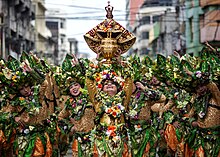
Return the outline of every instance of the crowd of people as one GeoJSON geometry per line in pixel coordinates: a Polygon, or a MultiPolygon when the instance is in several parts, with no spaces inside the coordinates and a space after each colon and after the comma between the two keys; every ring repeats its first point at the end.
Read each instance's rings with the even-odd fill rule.
{"type": "Polygon", "coordinates": [[[166,57],[159,55],[154,61],[147,56],[141,59],[137,56],[123,57],[113,63],[93,62],[89,60],[68,55],[61,66],[53,66],[31,54],[23,52],[19,61],[10,56],[7,61],[1,60],[0,64],[1,70],[0,75],[1,79],[0,86],[1,90],[0,134],[0,156],[64,156],[71,146],[73,156],[122,156],[126,157],[137,156],[207,156],[218,157],[220,150],[220,93],[219,89],[220,61],[217,50],[206,46],[200,53],[199,57],[191,56],[187,54],[183,56],[176,54],[166,57]]]}
{"type": "Polygon", "coordinates": [[[52,65],[30,53],[23,52],[19,60],[10,56],[7,61],[0,59],[0,157],[50,157],[65,156],[69,148],[71,148],[73,157],[161,157],[165,156],[174,157],[220,157],[220,54],[219,50],[207,44],[197,57],[186,54],[182,56],[177,52],[168,57],[158,54],[155,60],[147,56],[140,58],[138,56],[122,57],[122,54],[129,50],[135,41],[135,36],[114,20],[112,15],[113,7],[108,3],[106,19],[84,35],[85,40],[90,48],[97,54],[97,61],[92,61],[88,59],[80,58],[67,54],[61,66],[52,65]]]}

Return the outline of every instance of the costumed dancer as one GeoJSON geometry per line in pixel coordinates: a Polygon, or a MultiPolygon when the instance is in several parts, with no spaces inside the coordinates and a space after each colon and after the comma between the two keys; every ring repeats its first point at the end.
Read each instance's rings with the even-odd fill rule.
{"type": "Polygon", "coordinates": [[[168,57],[167,59],[161,55],[158,55],[157,63],[158,65],[158,71],[162,70],[164,71],[164,75],[159,75],[159,79],[165,82],[166,85],[163,91],[167,98],[167,102],[165,106],[164,105],[162,109],[164,124],[164,137],[166,141],[167,149],[167,154],[172,156],[176,155],[181,156],[179,157],[184,156],[184,133],[186,133],[186,128],[185,130],[186,125],[181,122],[183,115],[187,112],[186,107],[190,100],[191,96],[191,95],[184,90],[177,87],[173,81],[176,77],[177,74],[176,74],[178,70],[181,70],[180,66],[180,62],[179,58],[173,55],[168,57]],[[161,68],[161,62],[165,64],[161,68]]]}
{"type": "Polygon", "coordinates": [[[124,81],[121,77],[117,76],[116,72],[109,70],[105,70],[102,72],[93,74],[94,78],[87,78],[87,85],[91,99],[93,103],[97,117],[96,120],[95,140],[95,144],[99,156],[128,156],[129,154],[128,146],[127,141],[126,117],[127,107],[126,101],[127,97],[126,91],[124,87],[124,81]]]}
{"type": "Polygon", "coordinates": [[[14,96],[9,103],[12,108],[11,113],[13,115],[16,126],[17,126],[16,131],[16,138],[14,142],[15,154],[18,156],[23,156],[27,155],[32,156],[52,156],[52,147],[49,136],[45,131],[45,127],[44,126],[43,121],[47,118],[53,113],[53,106],[47,104],[44,100],[45,93],[49,92],[51,91],[47,91],[47,85],[48,83],[43,74],[38,71],[33,70],[30,66],[30,63],[27,58],[24,60],[21,59],[22,63],[21,64],[17,61],[17,65],[14,64],[15,60],[9,60],[8,67],[18,66],[13,68],[14,71],[10,74],[12,75],[11,81],[10,88],[8,89],[10,93],[14,92],[14,96]]]}
{"type": "Polygon", "coordinates": [[[193,97],[191,102],[192,104],[192,108],[188,115],[190,118],[189,122],[194,128],[188,136],[188,140],[190,147],[195,150],[195,155],[200,157],[201,156],[220,156],[220,141],[219,137],[220,133],[219,129],[220,125],[220,93],[219,89],[217,85],[219,80],[215,80],[214,77],[219,74],[219,66],[220,62],[219,58],[215,57],[215,52],[210,50],[206,48],[201,51],[201,57],[202,61],[198,61],[198,67],[195,71],[191,71],[187,70],[187,72],[193,79],[192,84],[195,88],[195,93],[193,97]],[[213,73],[216,69],[217,66],[217,71],[213,73]]]}
{"type": "Polygon", "coordinates": [[[121,54],[126,52],[133,44],[135,41],[135,37],[128,31],[113,19],[112,10],[113,12],[113,7],[109,5],[105,8],[107,12],[107,19],[102,22],[95,27],[84,36],[85,39],[90,48],[98,55],[99,63],[92,68],[87,71],[86,83],[88,90],[91,102],[92,102],[97,116],[96,124],[95,141],[95,146],[97,150],[99,156],[105,157],[110,156],[131,156],[131,152],[130,152],[128,147],[127,130],[126,126],[127,116],[126,117],[129,102],[132,91],[132,87],[131,70],[129,66],[125,64],[121,64],[119,59],[121,54]]]}
{"type": "MultiPolygon", "coordinates": [[[[159,139],[160,138],[159,131],[157,131],[158,127],[157,125],[155,126],[152,120],[153,118],[151,108],[155,103],[159,103],[164,102],[164,96],[162,96],[161,92],[148,88],[150,87],[144,86],[146,77],[146,76],[143,75],[147,73],[149,74],[149,67],[144,67],[142,63],[141,65],[140,58],[136,56],[132,57],[130,57],[129,61],[131,64],[133,68],[134,72],[134,77],[133,90],[130,103],[129,106],[129,128],[128,130],[129,134],[129,138],[131,145],[130,145],[132,152],[132,156],[141,156],[143,157],[151,155],[151,156],[156,155],[156,146],[159,139]]],[[[152,108],[156,108],[158,107],[154,107],[152,108]]],[[[158,113],[159,109],[157,109],[158,113]]]]}
{"type": "Polygon", "coordinates": [[[15,125],[13,117],[12,119],[11,108],[9,102],[13,95],[10,95],[8,91],[7,85],[10,84],[12,76],[11,74],[10,76],[11,70],[7,68],[6,64],[8,63],[1,59],[0,64],[0,108],[0,154],[4,157],[9,156],[7,157],[12,157],[13,155],[13,144],[15,139],[16,131],[14,127],[15,125]]]}
{"type": "MultiPolygon", "coordinates": [[[[65,59],[62,67],[62,71],[65,72],[65,86],[67,87],[66,92],[67,96],[63,97],[63,101],[64,105],[59,106],[64,106],[58,117],[60,121],[59,126],[61,130],[61,136],[62,140],[60,140],[60,144],[64,144],[65,147],[68,148],[68,139],[71,134],[73,134],[72,152],[74,157],[77,156],[91,156],[98,155],[94,151],[94,137],[93,133],[95,128],[94,119],[95,121],[95,113],[93,107],[93,105],[89,102],[87,90],[84,88],[85,82],[85,68],[81,66],[85,66],[89,63],[82,62],[83,59],[79,59],[79,60],[74,57],[69,56],[65,59]],[[63,136],[66,131],[70,135],[63,136]],[[64,124],[69,124],[68,128],[66,128],[68,126],[64,124]],[[71,63],[72,64],[68,64],[68,62],[71,63]],[[69,131],[67,129],[69,128],[69,131]]],[[[63,156],[66,151],[61,149],[61,153],[63,150],[63,156]]],[[[66,93],[62,93],[63,96],[66,93]]]]}

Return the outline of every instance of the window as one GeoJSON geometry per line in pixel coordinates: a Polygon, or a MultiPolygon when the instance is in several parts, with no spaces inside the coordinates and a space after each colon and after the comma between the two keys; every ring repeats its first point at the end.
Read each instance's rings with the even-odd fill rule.
{"type": "Polygon", "coordinates": [[[161,6],[172,6],[172,1],[170,0],[161,0],[159,1],[160,5],[161,6]]]}
{"type": "Polygon", "coordinates": [[[190,39],[192,43],[193,41],[193,35],[194,37],[193,30],[193,17],[189,18],[190,32],[190,39]]]}
{"type": "Polygon", "coordinates": [[[142,35],[142,39],[149,39],[149,32],[143,32],[142,35]]]}
{"type": "Polygon", "coordinates": [[[142,6],[142,7],[146,7],[159,6],[172,6],[172,0],[146,0],[142,6]]]}
{"type": "Polygon", "coordinates": [[[150,16],[146,16],[142,18],[140,22],[142,24],[140,25],[146,24],[150,24],[150,16]]]}
{"type": "Polygon", "coordinates": [[[64,25],[62,21],[60,24],[60,28],[64,28],[64,25]]]}
{"type": "Polygon", "coordinates": [[[159,21],[160,16],[158,15],[154,16],[153,17],[153,23],[154,23],[158,21],[159,21]]]}
{"type": "Polygon", "coordinates": [[[55,22],[47,21],[46,24],[47,27],[51,29],[58,29],[58,22],[55,22]]]}

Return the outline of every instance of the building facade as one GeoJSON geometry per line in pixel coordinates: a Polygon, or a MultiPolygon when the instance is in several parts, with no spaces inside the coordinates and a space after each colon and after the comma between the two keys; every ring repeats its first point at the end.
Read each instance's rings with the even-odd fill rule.
{"type": "Polygon", "coordinates": [[[35,27],[35,50],[34,52],[40,57],[46,57],[49,61],[50,63],[54,63],[53,59],[50,58],[50,54],[54,52],[55,47],[55,43],[52,39],[52,35],[50,30],[47,28],[46,23],[46,18],[45,14],[47,9],[46,9],[44,0],[34,0],[32,1],[36,16],[35,21],[34,19],[33,24],[35,27]]]}
{"type": "Polygon", "coordinates": [[[203,45],[205,42],[209,42],[212,46],[219,47],[220,47],[220,1],[218,0],[200,0],[200,5],[203,11],[203,15],[201,15],[200,20],[200,41],[203,45]]]}
{"type": "Polygon", "coordinates": [[[67,36],[66,31],[66,18],[62,16],[59,15],[64,12],[59,9],[51,8],[49,9],[48,9],[46,17],[46,24],[48,28],[49,28],[52,34],[52,38],[54,42],[55,41],[56,44],[54,54],[54,63],[57,65],[61,64],[63,62],[64,58],[65,57],[67,52],[69,51],[68,46],[67,36]]]}
{"type": "Polygon", "coordinates": [[[78,40],[74,38],[68,38],[69,46],[69,52],[71,55],[75,55],[77,58],[79,54],[78,47],[78,40]]]}
{"type": "Polygon", "coordinates": [[[126,0],[126,20],[128,21],[127,23],[127,27],[130,31],[134,26],[135,22],[136,22],[138,13],[140,8],[144,2],[144,0],[126,0]]]}
{"type": "Polygon", "coordinates": [[[176,50],[180,47],[180,42],[178,42],[179,38],[179,32],[178,30],[179,26],[178,21],[176,17],[176,12],[172,12],[169,10],[165,11],[165,14],[161,15],[160,20],[154,24],[154,25],[150,31],[149,32],[149,47],[152,53],[150,53],[151,58],[152,57],[156,57],[156,54],[162,54],[165,56],[171,55],[176,50]]]}
{"type": "Polygon", "coordinates": [[[34,49],[34,33],[33,35],[34,28],[31,24],[31,22],[35,17],[34,9],[32,5],[31,0],[2,0],[4,1],[0,1],[0,27],[1,29],[0,34],[1,32],[0,46],[1,50],[0,51],[0,55],[1,57],[6,59],[9,55],[11,55],[16,58],[18,58],[22,51],[24,51],[28,52],[34,49]]]}
{"type": "MultiPolygon", "coordinates": [[[[126,27],[127,29],[135,34],[136,27],[138,19],[138,15],[140,7],[141,7],[144,2],[144,0],[126,0],[126,20],[127,22],[126,27]]],[[[133,46],[132,46],[127,53],[128,55],[132,55],[132,54],[136,53],[136,48],[135,50],[133,46]]]]}
{"type": "Polygon", "coordinates": [[[198,53],[204,46],[204,42],[208,42],[212,45],[218,47],[220,46],[220,15],[219,5],[220,7],[220,1],[216,0],[187,0],[185,1],[186,11],[186,48],[187,53],[195,55],[198,55],[198,53]]]}
{"type": "Polygon", "coordinates": [[[172,5],[172,1],[168,0],[145,0],[143,4],[139,10],[138,15],[138,20],[135,27],[133,32],[134,32],[137,38],[136,42],[133,47],[136,53],[140,56],[147,55],[152,56],[156,53],[151,50],[149,45],[150,31],[154,26],[155,23],[159,21],[160,17],[164,14],[167,9],[171,10],[171,11],[175,10],[173,6],[172,5]]]}
{"type": "Polygon", "coordinates": [[[186,52],[190,54],[194,54],[197,55],[197,53],[201,50],[203,46],[200,41],[200,18],[203,14],[203,11],[200,6],[199,0],[186,0],[185,2],[186,10],[185,8],[186,14],[186,52]]]}

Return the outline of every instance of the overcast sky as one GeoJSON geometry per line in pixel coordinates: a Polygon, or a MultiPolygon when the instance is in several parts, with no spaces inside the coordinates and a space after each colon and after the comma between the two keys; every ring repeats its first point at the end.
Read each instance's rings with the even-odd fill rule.
{"type": "MultiPolygon", "coordinates": [[[[92,58],[95,56],[95,53],[89,49],[85,41],[84,40],[83,35],[94,27],[105,19],[106,14],[105,7],[108,3],[107,4],[108,0],[46,0],[46,6],[52,8],[59,8],[63,10],[64,10],[65,14],[62,14],[67,17],[67,37],[70,38],[75,38],[78,40],[79,52],[87,53],[88,52],[92,58]]],[[[125,0],[109,0],[111,5],[114,7],[113,15],[115,20],[125,27],[126,23],[125,22],[125,0]]]]}

